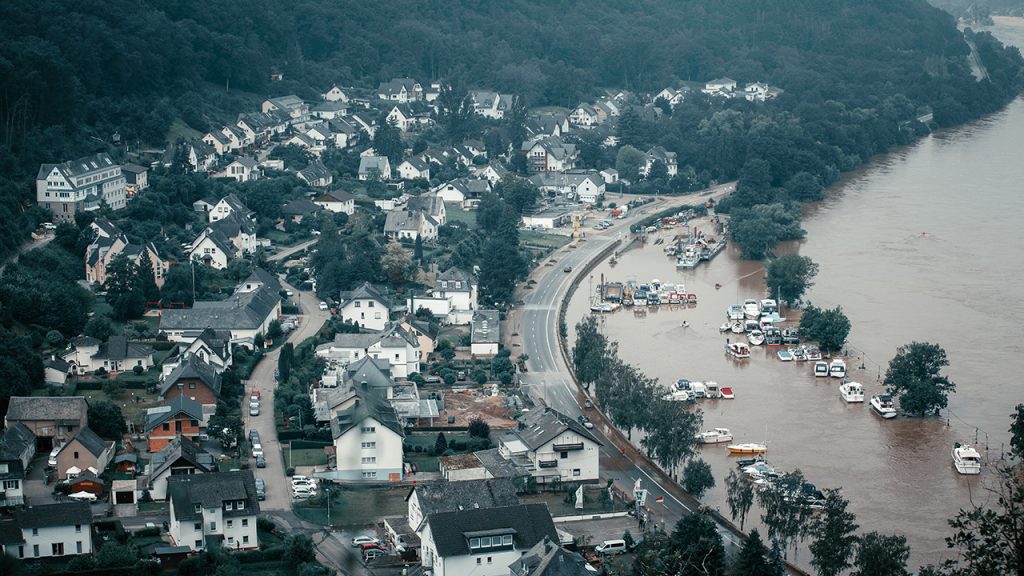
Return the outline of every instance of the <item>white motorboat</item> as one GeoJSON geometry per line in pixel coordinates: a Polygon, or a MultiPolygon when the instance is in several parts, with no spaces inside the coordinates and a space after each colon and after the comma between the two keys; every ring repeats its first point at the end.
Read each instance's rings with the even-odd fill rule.
{"type": "Polygon", "coordinates": [[[722,398],[722,393],[720,388],[717,382],[712,381],[708,381],[704,383],[705,391],[705,397],[711,399],[715,399],[722,398]]]}
{"type": "Polygon", "coordinates": [[[794,357],[790,351],[785,349],[777,350],[777,357],[782,361],[786,362],[793,361],[794,357]]]}
{"type": "Polygon", "coordinates": [[[695,400],[694,392],[688,389],[683,390],[676,390],[669,393],[663,396],[663,399],[671,401],[691,401],[695,400]]]}
{"type": "Polygon", "coordinates": [[[743,307],[737,304],[732,304],[727,311],[727,316],[729,320],[734,321],[738,320],[742,321],[744,318],[744,311],[743,307]]]}
{"type": "Polygon", "coordinates": [[[897,413],[893,403],[893,398],[889,395],[873,395],[870,400],[870,404],[872,408],[877,414],[883,418],[888,419],[896,417],[897,413]]]}
{"type": "Polygon", "coordinates": [[[614,311],[618,309],[620,305],[616,303],[610,302],[602,302],[593,304],[590,308],[591,312],[600,313],[609,313],[614,311]]]}
{"type": "Polygon", "coordinates": [[[760,318],[761,312],[760,307],[757,300],[751,299],[744,300],[743,309],[746,318],[756,320],[760,318]]]}
{"type": "Polygon", "coordinates": [[[748,332],[747,335],[748,343],[754,346],[759,346],[765,343],[765,334],[760,330],[756,329],[748,332]]]}
{"type": "Polygon", "coordinates": [[[966,443],[956,442],[952,450],[952,459],[957,472],[963,475],[976,475],[981,473],[981,457],[975,448],[966,443]]]}
{"type": "Polygon", "coordinates": [[[730,322],[724,322],[720,327],[720,333],[730,332],[732,326],[730,322]]]}
{"type": "Polygon", "coordinates": [[[836,378],[845,378],[847,371],[847,367],[845,363],[842,359],[833,359],[829,366],[829,373],[831,377],[836,378]]]}
{"type": "Polygon", "coordinates": [[[862,385],[856,382],[845,382],[839,386],[839,389],[841,396],[846,403],[864,403],[864,391],[862,385]]]}
{"type": "Polygon", "coordinates": [[[749,347],[746,343],[740,342],[734,342],[726,345],[726,351],[728,355],[738,359],[750,359],[750,352],[749,347]]]}
{"type": "Polygon", "coordinates": [[[775,313],[778,309],[776,301],[773,299],[762,299],[760,302],[760,307],[762,315],[775,313]]]}
{"type": "Polygon", "coordinates": [[[817,361],[822,360],[822,355],[820,351],[817,346],[811,345],[807,345],[805,351],[806,359],[810,361],[817,361]]]}
{"type": "Polygon", "coordinates": [[[697,435],[697,439],[704,444],[714,444],[732,441],[733,437],[729,429],[723,428],[716,428],[712,430],[702,432],[697,435]]]}
{"type": "Polygon", "coordinates": [[[743,333],[745,329],[744,323],[741,321],[734,321],[729,329],[734,333],[743,333]]]}
{"type": "Polygon", "coordinates": [[[813,373],[815,377],[822,377],[826,378],[829,377],[829,364],[823,361],[818,361],[814,363],[813,373]]]}

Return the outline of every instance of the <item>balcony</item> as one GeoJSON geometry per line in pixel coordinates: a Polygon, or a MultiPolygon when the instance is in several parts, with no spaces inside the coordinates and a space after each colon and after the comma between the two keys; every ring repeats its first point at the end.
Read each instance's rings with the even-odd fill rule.
{"type": "Polygon", "coordinates": [[[538,460],[537,464],[539,468],[555,468],[558,464],[558,460],[538,460]]]}
{"type": "Polygon", "coordinates": [[[554,444],[552,447],[553,450],[557,452],[565,451],[584,450],[584,445],[581,441],[576,443],[554,444]]]}

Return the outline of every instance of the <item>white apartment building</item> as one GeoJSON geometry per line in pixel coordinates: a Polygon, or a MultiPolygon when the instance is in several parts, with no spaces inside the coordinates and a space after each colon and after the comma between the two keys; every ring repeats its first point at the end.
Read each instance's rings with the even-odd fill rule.
{"type": "Polygon", "coordinates": [[[55,221],[66,222],[74,222],[75,214],[82,211],[96,210],[103,204],[114,210],[125,208],[127,199],[125,188],[126,181],[119,165],[114,163],[107,154],[101,153],[58,164],[42,164],[37,175],[36,186],[38,204],[52,213],[55,221]]]}
{"type": "Polygon", "coordinates": [[[257,528],[256,524],[259,508],[253,472],[249,470],[170,476],[167,480],[167,493],[170,504],[169,533],[174,545],[187,546],[196,551],[221,546],[234,550],[253,549],[258,548],[257,528]]]}
{"type": "Polygon", "coordinates": [[[51,504],[24,507],[15,509],[13,520],[0,520],[0,543],[5,553],[15,558],[26,559],[88,554],[93,554],[92,527],[92,514],[88,503],[71,501],[51,504]]]}
{"type": "Polygon", "coordinates": [[[519,428],[503,433],[499,441],[499,453],[504,457],[526,467],[539,483],[545,483],[557,478],[562,481],[595,482],[599,480],[599,454],[602,443],[578,421],[550,408],[530,412],[521,418],[519,428]]]}

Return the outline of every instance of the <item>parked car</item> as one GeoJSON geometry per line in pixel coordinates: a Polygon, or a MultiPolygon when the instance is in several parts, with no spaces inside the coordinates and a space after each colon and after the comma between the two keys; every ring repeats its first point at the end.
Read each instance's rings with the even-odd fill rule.
{"type": "Polygon", "coordinates": [[[262,501],[266,499],[266,489],[264,480],[261,478],[256,478],[255,481],[256,489],[258,500],[262,501]]]}
{"type": "Polygon", "coordinates": [[[252,447],[252,453],[253,457],[260,458],[264,457],[264,453],[261,445],[255,442],[252,447]]]}
{"type": "Polygon", "coordinates": [[[209,435],[204,432],[199,434],[199,440],[202,442],[209,441],[210,439],[209,435]]]}
{"type": "Polygon", "coordinates": [[[580,415],[578,419],[581,424],[586,428],[590,429],[595,428],[593,424],[586,415],[580,415]]]}
{"type": "Polygon", "coordinates": [[[357,536],[352,539],[352,545],[355,547],[361,547],[361,545],[369,543],[379,544],[379,540],[377,538],[369,536],[357,536]]]}
{"type": "Polygon", "coordinates": [[[327,303],[323,301],[319,302],[319,309],[322,311],[327,311],[329,308],[327,303]]]}
{"type": "Polygon", "coordinates": [[[571,273],[572,271],[572,266],[568,266],[568,265],[564,267],[563,270],[566,273],[571,273]]]}
{"type": "Polygon", "coordinates": [[[292,488],[295,489],[302,488],[306,488],[316,490],[316,483],[312,480],[305,480],[301,481],[292,483],[292,488]]]}
{"type": "Polygon", "coordinates": [[[50,453],[48,458],[47,465],[51,467],[57,467],[57,454],[61,451],[62,446],[54,446],[50,453]]]}
{"type": "Polygon", "coordinates": [[[310,477],[305,476],[301,475],[295,475],[291,477],[293,483],[297,482],[306,481],[312,481],[314,480],[310,477]]]}
{"type": "Polygon", "coordinates": [[[595,550],[598,554],[606,555],[621,554],[625,553],[627,549],[625,541],[621,539],[616,539],[614,540],[606,540],[596,547],[595,550]]]}
{"type": "Polygon", "coordinates": [[[369,562],[369,561],[386,555],[386,552],[378,548],[373,548],[363,552],[363,556],[364,562],[369,562]]]}
{"type": "Polygon", "coordinates": [[[252,428],[249,433],[249,439],[251,444],[260,444],[260,437],[259,432],[252,428]]]}
{"type": "Polygon", "coordinates": [[[48,231],[54,231],[58,228],[57,227],[56,225],[50,222],[45,222],[41,224],[41,227],[48,231]]]}
{"type": "Polygon", "coordinates": [[[250,404],[249,411],[249,415],[252,416],[259,416],[260,412],[260,409],[259,404],[250,404]]]}
{"type": "Polygon", "coordinates": [[[259,455],[256,459],[256,467],[259,468],[265,468],[266,466],[266,461],[264,457],[259,455]]]}
{"type": "Polygon", "coordinates": [[[317,493],[316,489],[314,488],[303,486],[298,487],[294,487],[292,490],[292,495],[294,499],[303,499],[312,497],[316,495],[317,493]]]}

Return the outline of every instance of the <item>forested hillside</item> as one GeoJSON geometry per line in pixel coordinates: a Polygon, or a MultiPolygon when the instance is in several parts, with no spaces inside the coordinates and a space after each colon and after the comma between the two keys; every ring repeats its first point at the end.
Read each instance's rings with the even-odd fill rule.
{"type": "MultiPolygon", "coordinates": [[[[957,123],[998,108],[1017,92],[1021,83],[1020,60],[986,36],[977,38],[993,80],[975,83],[964,60],[968,50],[950,15],[919,0],[793,0],[788,2],[680,0],[478,0],[464,3],[444,0],[395,0],[384,3],[349,0],[320,0],[231,2],[128,0],[60,2],[53,0],[8,0],[0,4],[0,179],[0,219],[14,231],[0,237],[0,254],[8,253],[43,215],[25,214],[38,164],[104,148],[115,130],[128,141],[162,146],[172,121],[179,119],[198,131],[252,107],[254,98],[293,92],[311,99],[332,82],[369,88],[393,76],[413,76],[422,81],[443,78],[463,87],[485,87],[521,94],[529,104],[573,106],[602,86],[652,92],[681,81],[728,76],[744,81],[765,81],[786,90],[777,110],[808,120],[827,118],[840,104],[846,114],[859,109],[873,109],[897,95],[915,109],[933,108],[939,125],[957,123]],[[285,80],[271,84],[270,71],[282,71],[285,80]]],[[[850,134],[822,134],[843,140],[850,134]]],[[[867,152],[887,147],[866,145],[867,152]]]]}

